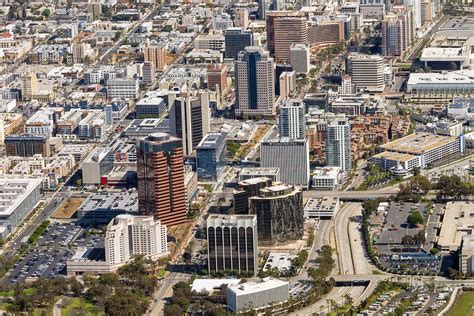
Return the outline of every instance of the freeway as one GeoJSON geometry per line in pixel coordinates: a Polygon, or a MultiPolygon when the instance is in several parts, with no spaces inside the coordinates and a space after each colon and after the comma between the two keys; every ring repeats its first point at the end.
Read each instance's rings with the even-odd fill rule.
{"type": "Polygon", "coordinates": [[[399,192],[399,188],[395,187],[390,187],[381,190],[369,191],[304,191],[303,194],[304,198],[313,198],[334,197],[338,197],[342,200],[362,200],[373,199],[381,197],[389,197],[399,192]]]}

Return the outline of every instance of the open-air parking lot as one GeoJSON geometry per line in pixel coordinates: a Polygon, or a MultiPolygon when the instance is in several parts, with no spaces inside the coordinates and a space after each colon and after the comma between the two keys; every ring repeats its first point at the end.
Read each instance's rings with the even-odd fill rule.
{"type": "Polygon", "coordinates": [[[435,275],[439,273],[441,269],[443,258],[438,255],[434,255],[430,253],[435,244],[437,236],[437,232],[440,226],[440,206],[436,205],[432,207],[423,203],[407,203],[391,202],[388,208],[384,211],[374,216],[372,223],[373,223],[371,231],[378,256],[382,264],[390,271],[397,273],[404,273],[404,271],[416,271],[416,274],[424,274],[435,275]],[[415,225],[409,222],[408,217],[415,213],[419,213],[422,218],[422,223],[415,225]]]}
{"type": "Polygon", "coordinates": [[[66,275],[66,262],[74,253],[78,246],[94,246],[103,243],[102,236],[90,233],[79,226],[72,224],[68,224],[52,223],[45,231],[43,235],[38,238],[37,243],[33,249],[25,254],[20,259],[6,275],[1,282],[4,285],[27,281],[29,279],[42,277],[49,278],[66,275]]]}

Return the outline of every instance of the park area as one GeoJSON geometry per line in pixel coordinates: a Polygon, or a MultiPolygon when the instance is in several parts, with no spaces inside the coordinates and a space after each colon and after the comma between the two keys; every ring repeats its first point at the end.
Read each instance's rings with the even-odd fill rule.
{"type": "Polygon", "coordinates": [[[81,197],[70,197],[64,202],[60,205],[53,215],[53,218],[58,219],[69,219],[75,214],[77,210],[82,204],[86,199],[87,198],[81,197]]]}
{"type": "Polygon", "coordinates": [[[474,291],[472,292],[464,292],[457,297],[455,303],[451,309],[449,311],[447,315],[450,316],[457,316],[461,315],[465,316],[474,315],[474,291]]]}

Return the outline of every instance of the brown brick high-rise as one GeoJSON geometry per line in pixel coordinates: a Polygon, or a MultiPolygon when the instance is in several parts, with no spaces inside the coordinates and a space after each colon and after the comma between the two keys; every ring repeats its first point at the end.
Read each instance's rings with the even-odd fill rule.
{"type": "Polygon", "coordinates": [[[139,140],[137,148],[137,169],[139,210],[140,214],[148,215],[152,215],[168,227],[186,222],[186,216],[187,202],[184,183],[183,148],[181,139],[173,137],[164,133],[154,133],[143,139],[139,140]]]}

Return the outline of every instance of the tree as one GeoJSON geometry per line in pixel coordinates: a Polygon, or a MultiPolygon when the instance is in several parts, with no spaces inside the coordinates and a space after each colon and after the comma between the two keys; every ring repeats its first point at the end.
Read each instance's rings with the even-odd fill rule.
{"type": "Polygon", "coordinates": [[[419,167],[415,167],[414,169],[413,167],[413,175],[416,176],[420,175],[420,171],[421,172],[419,167]]]}
{"type": "Polygon", "coordinates": [[[45,17],[48,18],[51,14],[51,10],[49,8],[45,8],[42,12],[41,14],[45,17]]]}
{"type": "Polygon", "coordinates": [[[174,304],[165,305],[164,314],[166,316],[181,316],[185,314],[182,307],[180,305],[172,303],[174,304]]]}
{"type": "Polygon", "coordinates": [[[410,225],[414,226],[417,226],[422,223],[423,223],[424,220],[422,215],[417,211],[416,211],[412,213],[407,217],[407,221],[410,225]]]}

